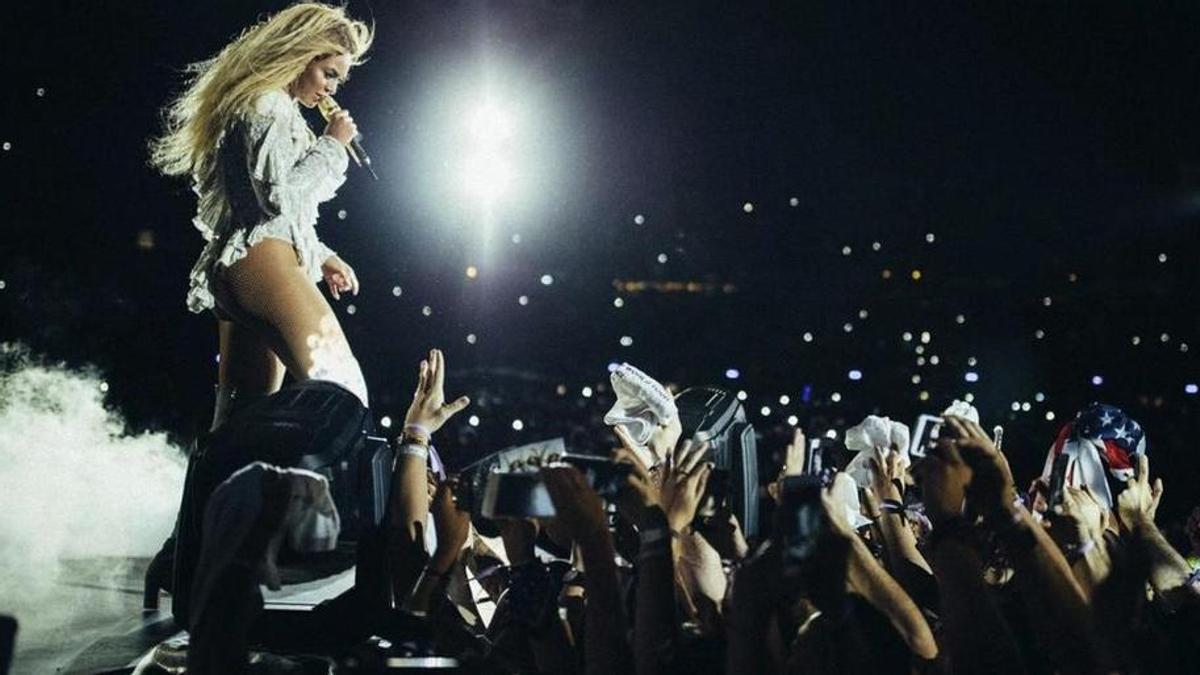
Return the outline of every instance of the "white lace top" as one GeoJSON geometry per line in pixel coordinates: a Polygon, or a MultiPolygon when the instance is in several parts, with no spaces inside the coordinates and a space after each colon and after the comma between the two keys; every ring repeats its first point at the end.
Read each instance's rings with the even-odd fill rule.
{"type": "Polygon", "coordinates": [[[282,89],[261,95],[251,112],[245,113],[226,129],[218,143],[217,158],[207,176],[195,175],[193,190],[198,196],[197,216],[192,221],[207,243],[191,273],[187,304],[190,311],[198,313],[215,306],[209,284],[216,265],[230,266],[245,256],[249,247],[266,238],[280,239],[293,244],[300,264],[314,283],[321,279],[321,264],[334,253],[316,237],[317,204],[332,199],[345,178],[349,155],[337,140],[328,136],[316,138],[299,111],[297,103],[282,89]]]}

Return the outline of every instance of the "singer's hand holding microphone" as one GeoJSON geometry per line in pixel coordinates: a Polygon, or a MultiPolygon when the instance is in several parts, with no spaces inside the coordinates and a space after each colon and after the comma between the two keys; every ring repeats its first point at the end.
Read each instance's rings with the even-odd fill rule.
{"type": "Polygon", "coordinates": [[[347,111],[343,110],[331,96],[325,96],[317,100],[318,108],[327,121],[326,133],[345,145],[351,157],[361,166],[368,171],[373,178],[378,180],[378,176],[373,169],[371,160],[362,146],[360,137],[355,124],[347,111]]]}
{"type": "Polygon", "coordinates": [[[349,147],[351,142],[358,134],[357,127],[348,111],[344,110],[339,110],[332,113],[324,132],[325,134],[334,138],[344,145],[349,147]]]}

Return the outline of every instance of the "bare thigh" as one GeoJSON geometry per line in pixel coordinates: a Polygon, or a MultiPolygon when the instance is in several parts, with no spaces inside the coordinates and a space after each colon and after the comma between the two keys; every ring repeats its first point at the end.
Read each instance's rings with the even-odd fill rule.
{"type": "Polygon", "coordinates": [[[279,390],[286,370],[263,331],[241,322],[221,320],[219,324],[220,357],[219,370],[219,384],[222,389],[231,389],[244,394],[269,394],[279,390]]]}
{"type": "MultiPolygon", "coordinates": [[[[329,304],[305,274],[290,243],[268,238],[252,246],[245,257],[229,267],[219,271],[214,289],[219,308],[233,317],[235,338],[239,331],[256,336],[258,347],[269,347],[295,380],[306,380],[331,362],[353,358],[344,334],[329,304]]],[[[238,376],[228,372],[231,382],[238,376]]]]}

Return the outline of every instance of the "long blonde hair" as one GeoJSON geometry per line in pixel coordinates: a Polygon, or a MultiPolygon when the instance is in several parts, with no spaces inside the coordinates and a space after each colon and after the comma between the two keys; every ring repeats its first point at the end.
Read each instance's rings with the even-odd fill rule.
{"type": "Polygon", "coordinates": [[[150,141],[150,164],[168,175],[191,175],[202,184],[210,179],[218,143],[228,124],[238,115],[251,109],[258,96],[268,91],[287,88],[314,59],[343,54],[349,56],[353,64],[358,64],[373,40],[374,27],[348,17],[344,8],[312,2],[293,5],[248,28],[214,57],[188,66],[185,71],[191,75],[185,91],[163,110],[164,134],[150,141]]]}

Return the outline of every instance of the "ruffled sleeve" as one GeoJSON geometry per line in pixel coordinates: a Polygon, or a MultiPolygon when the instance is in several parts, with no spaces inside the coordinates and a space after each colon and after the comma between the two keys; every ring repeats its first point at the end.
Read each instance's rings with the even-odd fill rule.
{"type": "Polygon", "coordinates": [[[252,112],[247,115],[245,130],[248,168],[256,196],[265,210],[282,215],[298,215],[304,205],[332,200],[344,180],[349,157],[341,143],[329,136],[322,136],[299,152],[294,134],[311,134],[288,96],[282,92],[273,92],[260,98],[252,112]]]}

